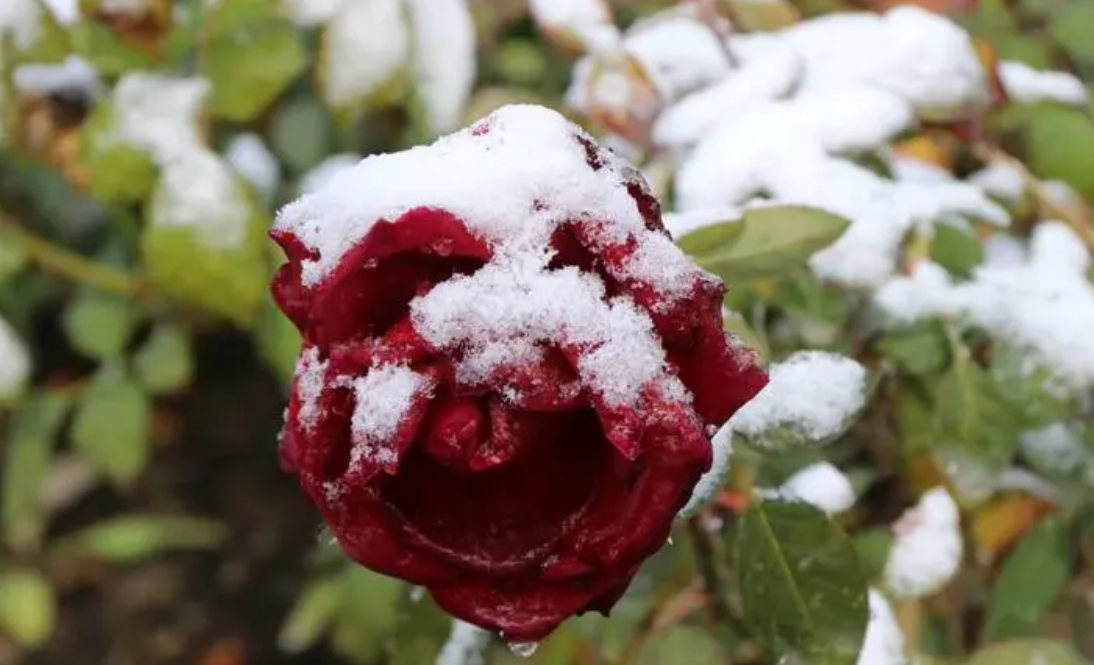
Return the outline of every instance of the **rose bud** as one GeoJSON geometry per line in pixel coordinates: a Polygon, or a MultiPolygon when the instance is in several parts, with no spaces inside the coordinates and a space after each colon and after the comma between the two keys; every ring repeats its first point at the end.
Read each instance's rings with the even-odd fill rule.
{"type": "Polygon", "coordinates": [[[506,106],[471,127],[424,147],[368,158],[282,210],[271,234],[289,257],[272,284],[277,304],[303,333],[304,342],[281,442],[282,461],[296,475],[346,553],[366,568],[427,587],[439,605],[455,616],[518,642],[540,640],[572,614],[611,610],[642,563],[666,543],[674,518],[711,462],[710,434],[767,383],[753,356],[722,330],[723,284],[680,252],[662,226],[660,207],[637,172],[554,111],[534,106],[506,106]]]}

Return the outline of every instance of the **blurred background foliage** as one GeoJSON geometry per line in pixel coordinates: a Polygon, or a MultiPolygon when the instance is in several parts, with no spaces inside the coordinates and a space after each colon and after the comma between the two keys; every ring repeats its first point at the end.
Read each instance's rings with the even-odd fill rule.
{"type": "MultiPolygon", "coordinates": [[[[273,0],[139,0],[132,11],[114,12],[107,0],[80,0],[81,19],[65,24],[42,11],[33,40],[0,30],[0,96],[5,140],[0,147],[0,307],[4,336],[22,340],[33,363],[28,379],[0,394],[0,663],[201,664],[305,662],[417,665],[432,662],[451,628],[448,618],[421,591],[347,564],[318,530],[318,520],[277,462],[275,441],[300,340],[269,299],[267,284],[281,258],[264,234],[277,207],[316,185],[337,163],[426,141],[438,133],[438,117],[411,70],[398,63],[376,85],[348,93],[336,90],[335,28],[296,25],[273,0]],[[18,86],[16,73],[24,64],[60,64],[78,54],[102,75],[93,86],[70,68],[61,86],[40,77],[18,86]],[[117,127],[135,107],[164,119],[140,141],[119,139],[117,127]],[[141,71],[205,78],[206,92],[131,77],[141,71]]],[[[884,566],[892,522],[909,495],[946,477],[933,446],[942,440],[979,440],[995,464],[1014,459],[1018,432],[1082,412],[1022,380],[1018,387],[1005,383],[1007,355],[1000,350],[983,370],[976,340],[958,339],[942,321],[868,338],[855,333],[860,302],[819,282],[803,269],[808,256],[843,230],[789,223],[772,262],[749,264],[717,244],[706,262],[740,283],[730,304],[745,315],[728,322],[772,359],[806,346],[845,351],[890,378],[877,388],[881,405],[823,453],[812,447],[734,468],[733,488],[704,513],[719,528],[678,539],[649,562],[610,620],[592,616],[569,622],[527,660],[497,646],[492,663],[656,665],[776,662],[765,647],[822,625],[793,646],[818,648],[815,664],[854,663],[854,655],[819,643],[860,634],[866,621],[865,582],[884,566]],[[867,498],[836,522],[807,507],[772,503],[738,516],[740,496],[752,486],[776,485],[802,466],[824,458],[839,462],[867,498]],[[788,618],[779,594],[826,593],[803,615],[788,618]],[[702,582],[714,576],[733,589],[727,607],[710,601],[702,582]],[[765,566],[785,559],[816,562],[787,572],[782,588],[765,566]],[[770,602],[740,618],[741,595],[770,602]],[[826,589],[831,579],[857,590],[850,599],[826,589]]],[[[1058,522],[1042,519],[1055,508],[1027,492],[1002,493],[969,512],[970,550],[959,584],[944,594],[898,607],[898,620],[921,663],[1068,665],[1094,656],[1091,481],[1048,461],[1038,470],[1079,498],[1058,522]],[[1034,636],[1059,638],[1053,646],[1005,641],[1034,636]]],[[[475,90],[456,124],[462,125],[509,101],[530,101],[559,108],[571,78],[572,56],[543,38],[520,0],[475,0],[471,5],[478,42],[475,90]]],[[[929,8],[954,15],[998,57],[1069,71],[1094,81],[1094,4],[1087,0],[922,0],[929,8]]],[[[1015,103],[987,117],[996,147],[1024,160],[1036,177],[1064,181],[1088,200],[1094,197],[1094,125],[1089,108],[1015,103]]],[[[942,231],[921,250],[952,271],[970,270],[981,261],[981,243],[958,231],[942,231]]],[[[831,0],[774,1],[795,18],[896,3],[831,0]]],[[[616,2],[620,26],[672,4],[666,0],[616,2]]],[[[923,135],[901,144],[910,153],[937,155],[950,149],[944,139],[923,135]]]]}

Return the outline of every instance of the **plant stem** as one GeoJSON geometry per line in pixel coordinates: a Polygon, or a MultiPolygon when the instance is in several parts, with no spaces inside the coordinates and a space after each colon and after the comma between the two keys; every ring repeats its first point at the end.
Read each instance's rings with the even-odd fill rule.
{"type": "Polygon", "coordinates": [[[698,570],[703,581],[705,590],[711,598],[711,606],[714,619],[719,623],[736,621],[727,602],[723,581],[719,572],[716,560],[714,544],[700,521],[702,515],[698,515],[688,520],[688,527],[692,540],[698,570]]]}
{"type": "Polygon", "coordinates": [[[104,291],[128,297],[139,296],[144,290],[144,285],[136,278],[124,272],[103,265],[53,243],[23,228],[0,212],[0,238],[14,243],[45,271],[56,274],[72,281],[94,287],[104,291]]]}

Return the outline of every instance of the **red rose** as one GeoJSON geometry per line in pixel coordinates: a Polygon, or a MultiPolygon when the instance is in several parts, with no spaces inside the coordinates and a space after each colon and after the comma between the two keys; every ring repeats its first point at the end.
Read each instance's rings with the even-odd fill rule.
{"type": "Polygon", "coordinates": [[[659,206],[639,174],[558,114],[535,106],[511,106],[428,147],[368,158],[323,189],[285,207],[272,233],[290,259],[274,280],[276,302],[303,332],[304,342],[281,444],[283,458],[349,555],[367,568],[425,586],[449,613],[515,641],[539,640],[574,613],[611,610],[643,561],[664,545],[676,514],[711,461],[710,434],[767,382],[750,353],[735,346],[722,330],[723,285],[680,252],[661,225],[659,206]]]}

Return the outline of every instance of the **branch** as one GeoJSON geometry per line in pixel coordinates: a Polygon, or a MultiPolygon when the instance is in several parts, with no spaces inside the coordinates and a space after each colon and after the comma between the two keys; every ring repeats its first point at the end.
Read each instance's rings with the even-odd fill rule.
{"type": "Polygon", "coordinates": [[[44,270],[75,282],[127,297],[136,297],[146,293],[146,287],[139,279],[127,273],[98,263],[68,249],[55,244],[23,228],[8,216],[0,212],[0,239],[12,242],[44,270]]]}

